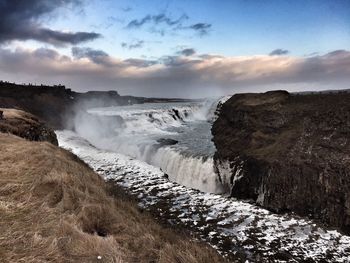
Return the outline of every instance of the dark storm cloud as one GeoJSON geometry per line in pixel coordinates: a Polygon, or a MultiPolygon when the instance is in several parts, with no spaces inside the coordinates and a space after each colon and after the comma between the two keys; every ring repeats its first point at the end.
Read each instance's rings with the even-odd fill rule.
{"type": "Polygon", "coordinates": [[[278,55],[276,56],[281,55],[285,55],[289,54],[289,51],[284,49],[276,49],[269,53],[270,56],[278,55]]]}
{"type": "Polygon", "coordinates": [[[4,0],[0,0],[0,43],[2,43],[14,40],[35,40],[52,44],[57,45],[72,44],[76,44],[96,39],[101,36],[99,34],[92,32],[64,32],[51,29],[42,26],[40,19],[49,14],[57,10],[58,8],[70,5],[76,6],[81,4],[81,0],[4,0]]]}
{"type": "Polygon", "coordinates": [[[191,48],[186,48],[182,50],[177,52],[177,54],[179,54],[185,56],[191,56],[195,54],[196,53],[195,49],[191,48]]]}
{"type": "Polygon", "coordinates": [[[174,20],[169,17],[164,13],[159,13],[161,14],[153,15],[147,15],[140,19],[135,19],[129,22],[127,26],[127,28],[131,29],[134,28],[139,28],[148,23],[152,23],[155,25],[164,24],[171,27],[178,25],[180,25],[183,21],[188,19],[189,17],[185,14],[181,15],[179,18],[174,20]]]}
{"type": "Polygon", "coordinates": [[[55,31],[50,29],[40,28],[36,28],[38,29],[33,28],[31,32],[23,32],[23,34],[22,35],[17,37],[17,39],[22,40],[31,39],[43,42],[46,42],[54,45],[71,44],[77,44],[95,39],[99,37],[100,37],[100,35],[96,33],[79,32],[69,33],[59,31],[55,31]]]}
{"type": "Polygon", "coordinates": [[[136,40],[138,41],[130,42],[132,43],[122,42],[121,45],[124,49],[125,48],[130,49],[128,50],[142,48],[144,46],[145,42],[146,41],[140,40],[136,40]]]}

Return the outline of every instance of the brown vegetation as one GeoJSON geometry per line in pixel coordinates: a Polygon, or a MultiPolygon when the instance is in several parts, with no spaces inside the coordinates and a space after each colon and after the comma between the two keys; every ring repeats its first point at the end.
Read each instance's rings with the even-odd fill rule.
{"type": "Polygon", "coordinates": [[[0,133],[0,259],[4,262],[181,262],[223,262],[222,258],[212,249],[200,243],[193,241],[189,237],[165,228],[154,222],[147,213],[141,213],[133,202],[110,197],[107,191],[105,182],[84,163],[72,154],[47,142],[30,142],[12,135],[0,133]]]}
{"type": "Polygon", "coordinates": [[[1,114],[0,123],[0,132],[6,133],[10,133],[29,140],[36,141],[46,141],[50,142],[55,145],[58,145],[57,139],[55,134],[53,130],[48,127],[35,116],[26,112],[20,110],[0,108],[0,116],[1,114]]]}

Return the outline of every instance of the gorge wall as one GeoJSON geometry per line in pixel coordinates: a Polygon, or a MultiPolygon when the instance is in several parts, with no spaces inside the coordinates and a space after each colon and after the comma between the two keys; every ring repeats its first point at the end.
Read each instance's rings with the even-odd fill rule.
{"type": "Polygon", "coordinates": [[[257,204],[276,212],[294,212],[300,215],[310,217],[332,226],[337,227],[350,234],[350,94],[344,92],[325,94],[290,94],[284,91],[274,91],[261,94],[237,94],[230,98],[222,107],[218,117],[212,128],[213,138],[217,151],[214,157],[215,168],[227,190],[234,197],[254,200],[257,204]]]}

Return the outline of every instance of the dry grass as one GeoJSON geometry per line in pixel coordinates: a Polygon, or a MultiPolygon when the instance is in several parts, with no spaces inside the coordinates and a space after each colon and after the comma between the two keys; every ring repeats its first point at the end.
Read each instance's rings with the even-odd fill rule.
{"type": "Polygon", "coordinates": [[[212,249],[203,244],[193,241],[189,237],[164,228],[158,224],[147,214],[139,212],[134,203],[108,196],[105,182],[86,165],[76,157],[64,150],[45,142],[29,142],[14,136],[0,133],[0,262],[7,262],[185,262],[223,262],[222,258],[212,249]]]}
{"type": "Polygon", "coordinates": [[[58,143],[56,137],[53,130],[48,127],[35,116],[29,113],[19,110],[14,109],[0,108],[3,113],[3,118],[0,118],[0,132],[13,134],[18,136],[29,140],[40,141],[48,141],[58,146],[58,143]]]}

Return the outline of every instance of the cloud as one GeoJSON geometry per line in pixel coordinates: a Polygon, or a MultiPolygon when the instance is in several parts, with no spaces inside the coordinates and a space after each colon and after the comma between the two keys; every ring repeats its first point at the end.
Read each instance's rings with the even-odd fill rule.
{"type": "Polygon", "coordinates": [[[31,32],[29,34],[23,32],[21,38],[17,38],[23,40],[29,39],[33,39],[38,41],[45,42],[55,45],[59,46],[65,44],[78,44],[80,43],[89,41],[100,37],[100,35],[96,33],[78,32],[73,33],[69,32],[65,32],[50,30],[52,29],[39,28],[35,29],[33,28],[31,32]]]}
{"type": "Polygon", "coordinates": [[[162,13],[155,15],[151,15],[149,14],[140,19],[135,19],[129,22],[127,26],[128,29],[132,29],[139,28],[148,23],[151,23],[155,25],[164,24],[171,27],[181,24],[181,23],[190,18],[185,14],[181,15],[179,18],[174,20],[169,17],[164,13],[162,13]]]}
{"type": "Polygon", "coordinates": [[[173,19],[164,13],[159,13],[161,14],[153,15],[149,14],[140,19],[135,19],[129,22],[126,27],[128,29],[138,29],[142,27],[147,24],[153,25],[150,32],[159,34],[163,37],[167,31],[164,27],[165,26],[172,31],[191,30],[195,31],[198,35],[202,36],[206,35],[211,31],[212,25],[208,23],[198,23],[190,25],[184,25],[185,21],[189,20],[189,16],[183,13],[178,19],[173,19]],[[160,28],[159,26],[164,26],[160,28]]]}
{"type": "Polygon", "coordinates": [[[320,54],[319,52],[314,52],[310,53],[303,56],[316,56],[320,54]]]}
{"type": "Polygon", "coordinates": [[[140,68],[150,67],[150,66],[158,64],[158,61],[153,60],[137,59],[127,59],[123,61],[124,65],[127,66],[139,67],[140,68]]]}
{"type": "Polygon", "coordinates": [[[55,45],[76,44],[96,39],[100,37],[100,34],[93,32],[65,32],[43,27],[40,20],[47,15],[52,13],[62,7],[71,6],[76,6],[81,4],[81,0],[54,0],[50,1],[44,0],[28,0],[24,1],[10,0],[2,0],[0,3],[0,43],[8,42],[14,40],[35,40],[55,45]]]}
{"type": "Polygon", "coordinates": [[[138,28],[142,26],[146,23],[150,22],[152,20],[150,15],[148,15],[139,20],[136,19],[129,22],[127,26],[127,28],[131,29],[132,28],[138,28]]]}
{"type": "Polygon", "coordinates": [[[190,26],[189,27],[189,28],[194,30],[201,36],[207,35],[209,32],[212,26],[211,24],[205,23],[196,23],[198,24],[194,24],[190,26]]]}
{"type": "Polygon", "coordinates": [[[130,43],[124,42],[121,43],[121,46],[124,48],[130,49],[128,50],[142,48],[144,46],[145,42],[146,41],[140,40],[136,40],[138,41],[134,41],[130,43]]]}
{"type": "Polygon", "coordinates": [[[89,48],[72,47],[72,54],[73,58],[77,59],[86,58],[97,64],[111,65],[108,63],[109,55],[103,51],[101,50],[97,50],[89,48]]]}
{"type": "Polygon", "coordinates": [[[259,91],[276,88],[281,89],[288,87],[295,89],[337,89],[347,87],[350,80],[350,52],[345,50],[337,50],[321,56],[308,57],[276,56],[265,55],[228,57],[210,54],[204,54],[196,56],[172,56],[164,57],[158,60],[134,59],[124,60],[107,55],[104,51],[89,49],[79,49],[74,51],[75,55],[73,58],[61,54],[51,49],[37,49],[31,50],[19,48],[15,50],[0,48],[0,79],[5,77],[10,81],[56,84],[54,83],[63,83],[76,90],[98,90],[115,89],[124,94],[131,94],[139,96],[186,97],[202,97],[208,95],[214,95],[231,94],[237,92],[259,91]]]}
{"type": "Polygon", "coordinates": [[[278,55],[277,56],[281,55],[285,55],[289,54],[289,51],[284,49],[276,49],[269,53],[270,56],[278,55]]]}
{"type": "Polygon", "coordinates": [[[173,20],[165,15],[166,14],[160,14],[152,17],[156,25],[157,24],[164,23],[168,25],[169,26],[173,26],[181,24],[184,21],[189,19],[189,18],[186,14],[182,14],[178,19],[174,20],[173,20]]]}
{"type": "Polygon", "coordinates": [[[177,54],[179,54],[185,56],[191,56],[195,54],[196,53],[195,49],[191,48],[186,48],[184,49],[183,49],[177,52],[177,54]]]}

